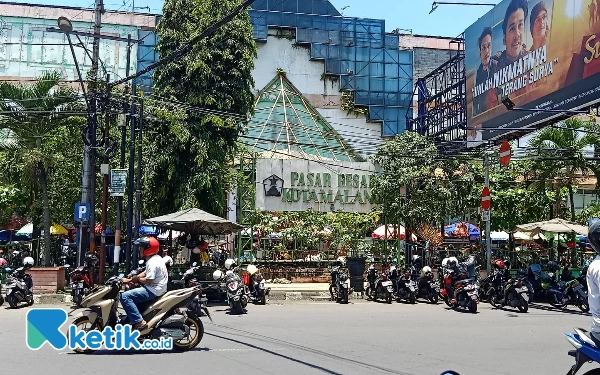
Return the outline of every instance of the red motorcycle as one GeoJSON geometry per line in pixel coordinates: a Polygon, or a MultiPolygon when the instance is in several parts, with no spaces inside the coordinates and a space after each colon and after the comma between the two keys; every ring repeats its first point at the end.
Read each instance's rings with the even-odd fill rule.
{"type": "MultiPolygon", "coordinates": [[[[73,300],[77,307],[81,307],[81,303],[84,296],[88,294],[90,290],[94,287],[93,274],[94,268],[98,261],[98,259],[93,253],[87,253],[84,260],[84,265],[78,267],[69,274],[71,287],[71,293],[73,300]]],[[[66,265],[67,269],[70,265],[66,265]]]]}

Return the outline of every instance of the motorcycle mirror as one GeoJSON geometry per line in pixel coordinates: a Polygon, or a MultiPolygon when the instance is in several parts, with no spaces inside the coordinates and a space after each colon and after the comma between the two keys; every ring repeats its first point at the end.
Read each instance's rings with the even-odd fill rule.
{"type": "Polygon", "coordinates": [[[123,278],[124,276],[123,272],[122,274],[121,272],[119,275],[119,278],[123,278]]]}
{"type": "Polygon", "coordinates": [[[197,266],[197,262],[193,262],[192,266],[195,267],[197,266]]]}
{"type": "Polygon", "coordinates": [[[70,265],[69,264],[65,264],[64,267],[66,268],[70,268],[70,265]]]}

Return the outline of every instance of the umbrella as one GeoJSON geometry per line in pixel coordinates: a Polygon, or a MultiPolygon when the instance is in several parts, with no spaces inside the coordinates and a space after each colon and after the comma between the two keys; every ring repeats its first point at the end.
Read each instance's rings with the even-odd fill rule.
{"type": "Polygon", "coordinates": [[[503,231],[498,232],[492,231],[490,233],[490,239],[493,241],[505,241],[509,239],[509,234],[503,231]]]}
{"type": "Polygon", "coordinates": [[[65,227],[59,224],[55,224],[50,227],[50,231],[51,235],[67,235],[69,232],[65,227]]]}
{"type": "Polygon", "coordinates": [[[481,233],[479,227],[467,222],[461,222],[459,223],[455,223],[447,225],[444,228],[445,234],[448,236],[462,237],[466,237],[466,231],[468,228],[468,237],[479,237],[481,233]]]}
{"type": "Polygon", "coordinates": [[[30,236],[33,232],[33,225],[32,223],[28,223],[17,231],[16,235],[23,235],[30,236]]]}
{"type": "MultiPolygon", "coordinates": [[[[386,226],[382,225],[375,230],[372,234],[372,238],[385,239],[386,237],[386,226]]],[[[395,225],[389,224],[387,226],[387,239],[396,239],[399,237],[396,233],[395,225]]],[[[401,225],[396,225],[398,228],[398,232],[400,236],[400,240],[405,240],[406,233],[405,232],[405,227],[401,225]]],[[[413,241],[417,241],[417,236],[413,233],[411,237],[413,241]]]]}
{"type": "Polygon", "coordinates": [[[565,233],[575,233],[583,235],[588,235],[588,227],[572,222],[567,221],[559,218],[556,218],[551,220],[520,225],[516,228],[522,231],[532,232],[536,232],[565,233]]]}
{"type": "Polygon", "coordinates": [[[516,240],[532,240],[539,239],[546,240],[545,236],[541,233],[533,234],[535,233],[518,231],[513,233],[513,238],[516,240]]]}
{"type": "MultiPolygon", "coordinates": [[[[157,236],[158,239],[168,239],[169,237],[169,231],[165,231],[157,236]]],[[[176,231],[172,231],[172,237],[173,239],[177,239],[181,234],[180,232],[176,231]]],[[[140,229],[140,231],[142,227],[143,228],[142,226],[140,229]]]]}
{"type": "Polygon", "coordinates": [[[208,213],[202,210],[196,208],[192,208],[173,213],[145,220],[143,224],[150,225],[154,225],[168,229],[183,231],[187,233],[198,235],[213,235],[228,234],[242,230],[242,226],[225,219],[208,213]]]}

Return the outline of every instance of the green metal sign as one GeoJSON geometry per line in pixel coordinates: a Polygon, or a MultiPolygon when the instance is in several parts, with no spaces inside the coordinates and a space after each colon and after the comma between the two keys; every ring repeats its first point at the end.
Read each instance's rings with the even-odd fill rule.
{"type": "Polygon", "coordinates": [[[128,171],[127,169],[112,169],[110,172],[110,186],[109,190],[111,196],[124,196],[127,183],[127,179],[128,171]]]}

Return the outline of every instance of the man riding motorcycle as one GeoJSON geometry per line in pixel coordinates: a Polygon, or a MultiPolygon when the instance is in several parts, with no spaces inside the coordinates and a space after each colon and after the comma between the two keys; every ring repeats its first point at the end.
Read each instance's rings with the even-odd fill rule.
{"type": "Polygon", "coordinates": [[[590,333],[592,339],[599,348],[600,346],[600,222],[596,221],[589,227],[588,240],[595,251],[596,251],[597,255],[588,268],[586,277],[588,288],[588,301],[591,313],[592,313],[592,323],[590,333]]]}
{"type": "Polygon", "coordinates": [[[125,278],[122,279],[123,283],[127,283],[131,282],[144,284],[138,288],[132,289],[121,294],[120,298],[121,304],[127,314],[129,321],[133,328],[142,331],[147,325],[139,311],[136,305],[142,303],[151,301],[160,297],[167,291],[168,279],[168,272],[163,258],[159,255],[159,243],[157,239],[152,237],[143,237],[133,243],[139,247],[140,257],[144,257],[146,266],[145,271],[137,275],[134,275],[131,279],[125,278]]]}

